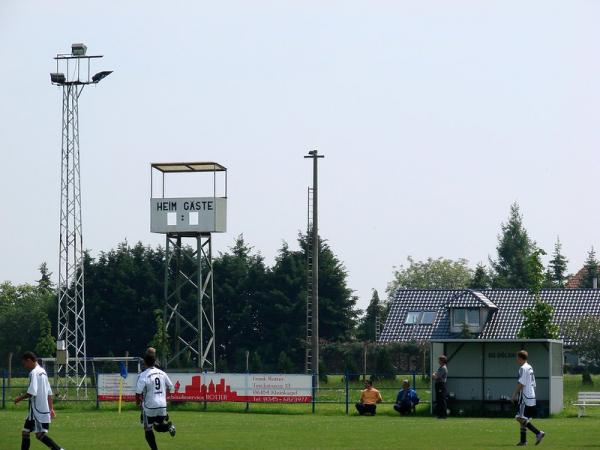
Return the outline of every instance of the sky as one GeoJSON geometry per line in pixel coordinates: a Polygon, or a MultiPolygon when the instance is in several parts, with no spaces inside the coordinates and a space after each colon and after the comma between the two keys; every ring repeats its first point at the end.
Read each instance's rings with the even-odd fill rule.
{"type": "Polygon", "coordinates": [[[550,254],[559,235],[572,272],[578,271],[592,245],[600,247],[599,211],[595,210],[600,137],[599,116],[600,96],[600,3],[592,1],[423,0],[401,1],[134,1],[0,0],[0,188],[4,195],[0,216],[0,281],[31,282],[39,278],[37,268],[45,260],[57,279],[60,199],[61,90],[49,84],[55,54],[68,52],[72,42],[85,42],[89,53],[106,55],[93,68],[115,72],[96,86],[85,89],[79,102],[84,245],[94,256],[124,241],[164,246],[164,236],[150,233],[150,162],[217,161],[228,168],[228,231],[214,237],[215,251],[226,251],[240,233],[271,265],[284,240],[295,249],[297,233],[306,227],[306,190],[312,180],[311,163],[302,157],[313,148],[321,153],[319,178],[320,232],[348,270],[348,282],[364,309],[374,288],[382,294],[396,267],[406,263],[406,258],[467,258],[472,266],[494,256],[501,223],[507,219],[511,203],[518,201],[530,236],[550,254]]]}

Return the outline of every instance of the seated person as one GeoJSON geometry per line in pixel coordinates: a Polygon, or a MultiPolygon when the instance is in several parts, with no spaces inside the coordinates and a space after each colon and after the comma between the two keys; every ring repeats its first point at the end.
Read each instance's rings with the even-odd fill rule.
{"type": "Polygon", "coordinates": [[[373,387],[373,383],[370,379],[365,382],[365,388],[366,389],[362,390],[360,400],[355,406],[360,415],[368,414],[375,415],[376,413],[376,404],[382,402],[382,398],[380,392],[373,387]]]}
{"type": "Polygon", "coordinates": [[[403,415],[409,414],[415,410],[415,406],[419,403],[419,399],[414,389],[410,388],[410,384],[408,380],[404,380],[402,384],[403,388],[398,393],[395,406],[393,406],[396,411],[403,415]]]}

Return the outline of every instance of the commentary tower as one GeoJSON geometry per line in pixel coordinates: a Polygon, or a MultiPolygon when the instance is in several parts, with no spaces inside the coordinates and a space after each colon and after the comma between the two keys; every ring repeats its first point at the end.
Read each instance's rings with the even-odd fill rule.
{"type": "Polygon", "coordinates": [[[171,338],[169,355],[160,355],[164,364],[187,365],[192,361],[202,370],[214,371],[216,366],[216,355],[214,307],[214,283],[212,259],[212,234],[226,232],[227,194],[227,168],[215,162],[203,162],[181,163],[151,163],[151,232],[165,234],[166,240],[164,302],[164,321],[166,332],[171,338]],[[171,191],[188,190],[190,186],[209,188],[210,196],[173,196],[171,191]],[[183,173],[188,178],[184,184],[181,180],[183,173]],[[161,180],[157,183],[153,182],[158,175],[161,180]],[[170,192],[166,191],[168,178],[170,192]],[[196,183],[189,183],[194,176],[196,183]]]}

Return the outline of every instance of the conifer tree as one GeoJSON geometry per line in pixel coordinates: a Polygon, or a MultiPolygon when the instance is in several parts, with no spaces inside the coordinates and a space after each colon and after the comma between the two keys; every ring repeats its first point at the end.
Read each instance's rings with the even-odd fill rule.
{"type": "Polygon", "coordinates": [[[491,286],[491,279],[487,271],[486,267],[482,263],[478,263],[470,283],[469,284],[469,288],[478,290],[489,289],[491,286]]]}
{"type": "Polygon", "coordinates": [[[595,251],[593,245],[589,252],[586,260],[584,266],[584,274],[579,284],[579,288],[584,288],[589,289],[593,288],[593,283],[594,278],[598,279],[599,275],[599,271],[600,265],[596,257],[595,251]]]}
{"type": "Polygon", "coordinates": [[[562,245],[558,237],[557,239],[552,257],[548,264],[548,271],[551,287],[564,288],[567,280],[567,265],[568,261],[566,257],[561,253],[562,245]]]}
{"type": "Polygon", "coordinates": [[[364,315],[360,320],[357,330],[357,338],[362,341],[366,341],[375,342],[377,337],[376,333],[378,321],[380,327],[383,327],[383,323],[385,320],[384,313],[385,315],[385,307],[380,300],[377,290],[373,289],[372,297],[364,315]]]}
{"type": "Polygon", "coordinates": [[[530,238],[526,230],[523,225],[523,220],[519,206],[516,202],[511,205],[509,218],[507,222],[501,225],[501,232],[498,238],[497,253],[498,255],[496,260],[492,260],[491,264],[494,271],[494,275],[492,284],[494,288],[499,288],[522,289],[527,288],[531,283],[531,271],[530,267],[531,257],[536,248],[535,244],[530,238]]]}

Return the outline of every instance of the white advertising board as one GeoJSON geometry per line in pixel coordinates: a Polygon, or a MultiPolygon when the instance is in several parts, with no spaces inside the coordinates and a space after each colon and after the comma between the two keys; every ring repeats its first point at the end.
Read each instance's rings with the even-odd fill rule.
{"type": "MultiPolygon", "coordinates": [[[[295,403],[308,403],[312,401],[312,379],[310,375],[283,374],[231,374],[209,373],[167,373],[175,386],[168,396],[169,401],[216,402],[222,401],[235,402],[295,403]]],[[[114,401],[119,399],[119,374],[98,374],[98,400],[103,401],[114,401]]],[[[135,401],[135,390],[138,374],[128,374],[127,378],[123,380],[123,401],[135,401]]]]}

